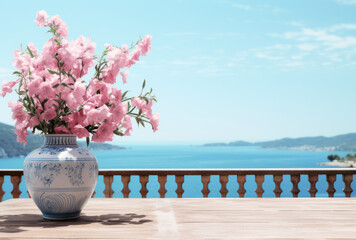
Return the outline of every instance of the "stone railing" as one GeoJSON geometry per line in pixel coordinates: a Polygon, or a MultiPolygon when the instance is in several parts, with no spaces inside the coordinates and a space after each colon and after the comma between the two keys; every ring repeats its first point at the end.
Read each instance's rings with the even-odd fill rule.
{"type": "MultiPolygon", "coordinates": [[[[240,198],[244,198],[246,191],[245,187],[246,180],[246,176],[253,175],[257,186],[255,190],[257,197],[262,197],[264,190],[262,186],[266,175],[272,175],[275,186],[273,191],[276,198],[281,197],[282,190],[281,185],[284,176],[289,176],[293,187],[290,191],[294,197],[298,197],[300,190],[298,187],[301,175],[307,175],[310,184],[309,189],[310,197],[315,197],[318,190],[316,186],[320,175],[325,175],[328,183],[327,193],[329,197],[334,197],[335,190],[334,185],[337,175],[341,175],[344,183],[344,189],[345,197],[350,197],[353,190],[351,186],[356,169],[350,168],[317,168],[315,169],[145,169],[131,169],[113,170],[105,169],[99,170],[99,175],[103,176],[105,188],[103,192],[106,198],[111,198],[114,192],[112,186],[114,180],[114,176],[121,176],[121,180],[123,185],[122,192],[124,198],[128,198],[130,193],[129,184],[132,176],[139,176],[139,181],[141,185],[140,193],[142,198],[146,198],[148,192],[147,185],[150,176],[158,176],[158,182],[160,186],[158,191],[161,198],[164,198],[167,192],[165,187],[167,180],[167,176],[175,176],[175,181],[177,185],[176,192],[178,198],[182,197],[184,192],[183,185],[185,176],[201,176],[201,181],[203,186],[201,191],[204,198],[208,197],[210,190],[209,191],[210,176],[218,175],[221,186],[219,191],[222,198],[226,197],[228,192],[227,185],[230,176],[235,175],[237,179],[238,188],[237,192],[240,198]]],[[[2,187],[4,180],[4,176],[9,176],[13,187],[11,193],[13,198],[19,198],[21,192],[19,187],[23,174],[22,170],[0,170],[0,202],[5,194],[2,187]]]]}

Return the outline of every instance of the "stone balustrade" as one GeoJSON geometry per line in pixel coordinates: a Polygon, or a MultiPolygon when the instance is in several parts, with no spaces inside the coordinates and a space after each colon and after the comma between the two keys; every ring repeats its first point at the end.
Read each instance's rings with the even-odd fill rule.
{"type": "MultiPolygon", "coordinates": [[[[141,185],[140,193],[142,198],[146,198],[148,191],[147,185],[149,181],[149,176],[158,176],[159,189],[158,192],[160,197],[164,198],[167,192],[165,187],[167,182],[167,176],[174,176],[177,187],[175,191],[178,198],[182,198],[184,193],[183,184],[186,176],[201,176],[201,181],[203,186],[201,191],[204,198],[208,197],[210,192],[209,187],[210,177],[215,175],[219,176],[219,180],[221,187],[219,192],[222,198],[226,197],[228,193],[227,184],[229,181],[229,176],[236,175],[238,187],[237,192],[240,198],[245,197],[246,190],[244,186],[246,182],[246,176],[251,175],[255,177],[256,187],[255,191],[258,198],[262,197],[264,192],[263,185],[266,175],[272,175],[275,186],[273,191],[276,198],[281,197],[282,190],[281,186],[284,176],[289,176],[293,187],[290,191],[294,197],[298,197],[300,190],[298,186],[302,175],[307,175],[310,184],[309,189],[310,197],[315,197],[318,190],[316,186],[320,175],[325,175],[328,186],[326,190],[329,197],[334,197],[335,190],[334,185],[337,175],[341,175],[345,185],[343,191],[346,197],[350,197],[352,192],[351,183],[353,180],[353,175],[356,174],[356,169],[350,168],[325,168],[303,169],[124,169],[120,170],[112,169],[105,169],[99,170],[99,175],[103,176],[105,188],[103,192],[106,198],[112,198],[114,193],[112,186],[114,180],[114,176],[121,176],[121,181],[123,185],[121,192],[124,198],[128,198],[131,192],[129,185],[132,176],[139,176],[139,181],[141,185]]],[[[5,194],[2,187],[4,180],[4,176],[10,176],[11,182],[13,186],[11,193],[13,198],[19,198],[21,194],[19,186],[20,185],[23,173],[22,170],[3,170],[0,170],[0,202],[5,194]]],[[[189,188],[189,184],[185,186],[189,188]]]]}

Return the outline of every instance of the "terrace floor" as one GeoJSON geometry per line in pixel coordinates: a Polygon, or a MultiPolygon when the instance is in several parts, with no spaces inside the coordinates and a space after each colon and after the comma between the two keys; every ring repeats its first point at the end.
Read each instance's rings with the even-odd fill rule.
{"type": "Polygon", "coordinates": [[[356,199],[350,198],[227,198],[215,199],[211,198],[181,199],[134,199],[90,199],[79,219],[67,221],[56,221],[44,220],[40,212],[31,199],[12,199],[0,203],[0,239],[132,239],[268,239],[356,239],[356,199]]]}

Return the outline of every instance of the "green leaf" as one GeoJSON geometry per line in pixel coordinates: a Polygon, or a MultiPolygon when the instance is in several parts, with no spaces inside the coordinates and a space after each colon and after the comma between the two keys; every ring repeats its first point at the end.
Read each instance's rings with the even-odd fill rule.
{"type": "Polygon", "coordinates": [[[46,69],[50,72],[48,73],[55,74],[59,75],[59,73],[50,69],[46,69]]]}
{"type": "Polygon", "coordinates": [[[32,53],[32,52],[28,46],[27,45],[27,49],[31,57],[32,58],[36,56],[32,53]]]}
{"type": "Polygon", "coordinates": [[[86,141],[87,147],[89,147],[90,139],[89,137],[86,137],[86,141]]]}
{"type": "Polygon", "coordinates": [[[57,99],[52,99],[52,100],[57,102],[58,104],[62,103],[57,99]]]}
{"type": "Polygon", "coordinates": [[[140,122],[143,127],[145,127],[144,122],[143,123],[142,119],[140,119],[141,121],[140,122]]]}
{"type": "Polygon", "coordinates": [[[145,79],[142,85],[142,89],[144,89],[146,84],[146,83],[145,79]]]}
{"type": "Polygon", "coordinates": [[[129,91],[125,91],[122,95],[122,99],[124,99],[124,98],[129,91]]]}
{"type": "Polygon", "coordinates": [[[59,85],[60,84],[56,84],[51,88],[57,88],[59,85]]]}
{"type": "Polygon", "coordinates": [[[125,136],[125,134],[121,132],[117,129],[113,132],[115,135],[121,136],[125,136]]]}
{"type": "Polygon", "coordinates": [[[57,39],[53,40],[56,42],[59,47],[61,45],[59,40],[57,39]]]}
{"type": "Polygon", "coordinates": [[[22,73],[18,71],[15,71],[11,74],[16,75],[21,75],[22,73]]]}

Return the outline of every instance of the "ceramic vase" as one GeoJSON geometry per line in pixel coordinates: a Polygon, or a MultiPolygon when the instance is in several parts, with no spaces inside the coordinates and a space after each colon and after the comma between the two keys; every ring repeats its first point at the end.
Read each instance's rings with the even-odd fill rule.
{"type": "Polygon", "coordinates": [[[78,218],[84,206],[93,193],[98,177],[98,165],[97,160],[93,154],[87,149],[79,147],[75,135],[61,134],[55,134],[51,135],[45,135],[45,140],[43,146],[33,151],[25,158],[24,165],[24,176],[27,188],[31,197],[37,206],[41,211],[45,219],[56,220],[62,220],[78,218]]]}

